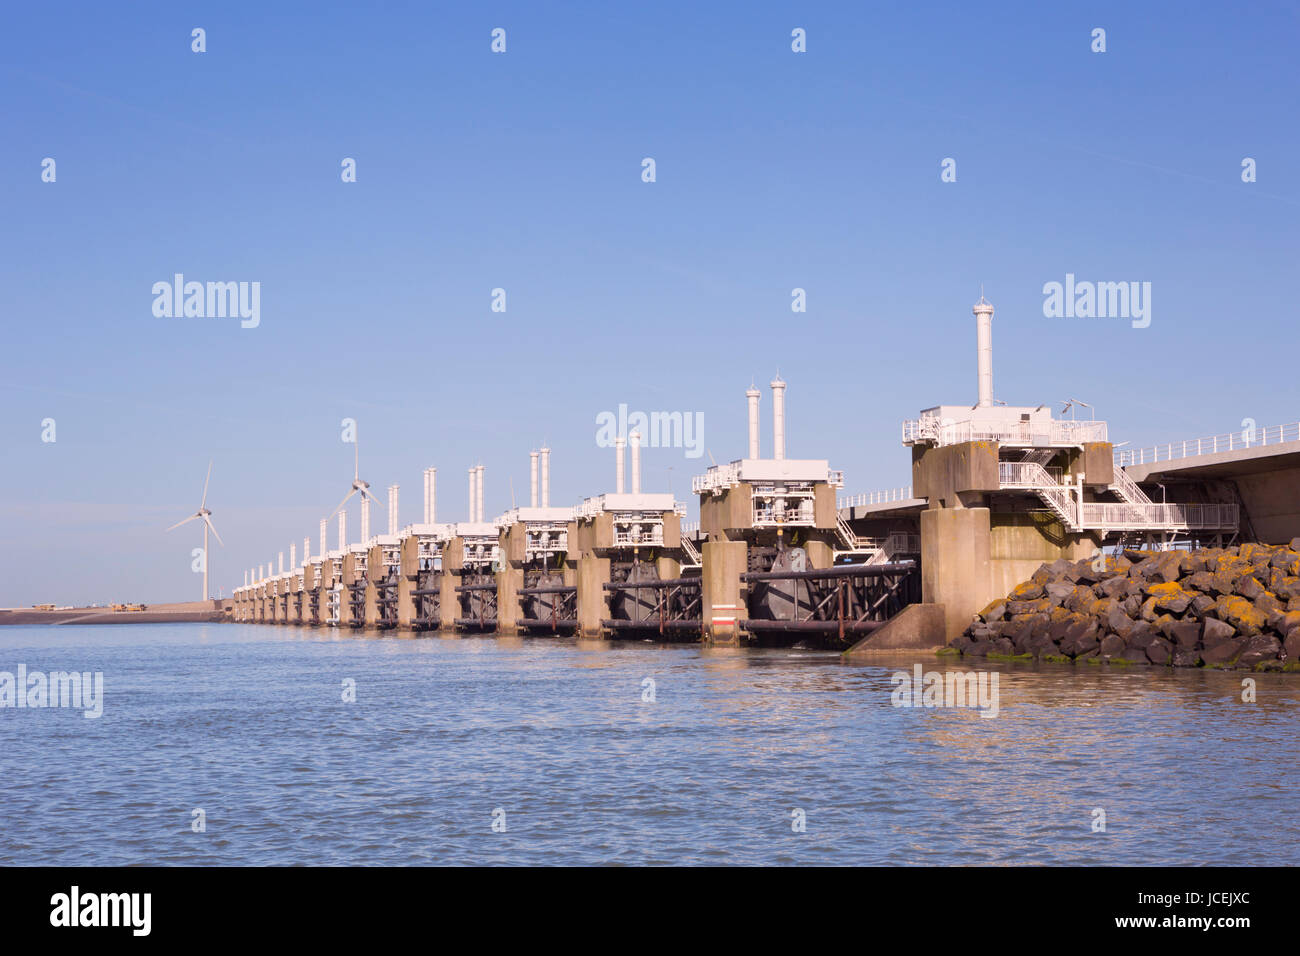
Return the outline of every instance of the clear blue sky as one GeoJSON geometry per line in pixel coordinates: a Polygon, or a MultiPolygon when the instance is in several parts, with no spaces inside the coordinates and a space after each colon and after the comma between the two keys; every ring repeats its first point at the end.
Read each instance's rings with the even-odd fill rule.
{"type": "MultiPolygon", "coordinates": [[[[719,462],[744,454],[746,386],[762,385],[765,453],[770,453],[770,379],[777,368],[788,382],[789,456],[830,458],[851,493],[907,483],[910,469],[898,424],[925,406],[975,401],[974,304],[981,285],[994,305],[995,396],[1018,405],[1082,398],[1134,445],[1300,420],[1295,295],[1300,168],[1296,115],[1297,3],[1265,3],[1215,12],[1200,4],[656,4],[599,4],[72,4],[12,6],[0,42],[0,305],[4,317],[0,603],[193,599],[200,587],[189,567],[198,528],[162,530],[197,507],[208,458],[215,459],[209,503],[226,544],[212,551],[213,592],[316,530],[352,479],[352,449],[338,440],[342,417],[360,421],[362,474],[378,492],[401,483],[404,524],[418,517],[422,469],[439,466],[441,519],[465,517],[467,466],[484,462],[489,515],[527,496],[529,449],[551,446],[553,504],[612,489],[612,452],[595,445],[595,415],[619,407],[704,413],[706,447],[719,462]],[[261,327],[241,330],[237,319],[155,318],[151,286],[179,271],[191,279],[261,282],[261,327]],[[1152,322],[1044,318],[1042,285],[1065,277],[1152,282],[1152,322]],[[1258,183],[1241,182],[1242,157],[1258,161],[1258,183]],[[490,52],[492,28],[507,29],[507,53],[490,52]],[[807,289],[807,313],[790,312],[792,288],[807,289]],[[191,28],[207,30],[207,53],[191,53],[191,28]],[[340,182],[342,158],[356,158],[358,182],[340,182]],[[807,30],[807,53],[790,51],[792,28],[807,30]],[[656,159],[657,183],[641,182],[642,157],[656,159]],[[957,182],[939,181],[944,157],[957,160],[957,182]],[[42,158],[57,160],[57,182],[41,182],[42,158]],[[507,313],[489,310],[495,287],[507,290],[507,313]],[[41,442],[42,419],[57,420],[57,442],[41,442]],[[1091,52],[1093,28],[1106,29],[1106,53],[1091,52]]],[[[645,487],[685,496],[706,461],[657,448],[645,452],[645,487]]]]}

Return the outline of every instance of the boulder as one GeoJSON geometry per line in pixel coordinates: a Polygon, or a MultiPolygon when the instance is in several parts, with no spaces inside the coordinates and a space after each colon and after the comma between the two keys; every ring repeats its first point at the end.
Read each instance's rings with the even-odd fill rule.
{"type": "Polygon", "coordinates": [[[1036,580],[1037,576],[1035,574],[1035,579],[1021,584],[1014,588],[1008,596],[1011,601],[1032,601],[1040,598],[1044,595],[1044,590],[1042,584],[1036,580]]]}
{"type": "Polygon", "coordinates": [[[1174,647],[1172,655],[1172,664],[1176,667],[1196,667],[1200,662],[1200,657],[1196,651],[1180,647],[1174,647]]]}
{"type": "Polygon", "coordinates": [[[1158,610],[1177,615],[1181,615],[1188,607],[1195,595],[1186,591],[1178,582],[1150,584],[1145,590],[1158,610]]]}
{"type": "Polygon", "coordinates": [[[1203,644],[1208,645],[1236,637],[1236,630],[1228,623],[1212,617],[1208,617],[1204,620],[1201,638],[1203,644]]]}
{"type": "Polygon", "coordinates": [[[1154,664],[1164,665],[1170,662],[1172,655],[1172,648],[1169,642],[1163,638],[1156,638],[1146,647],[1145,652],[1148,660],[1154,664]]]}
{"type": "Polygon", "coordinates": [[[970,656],[982,657],[987,655],[990,651],[992,647],[992,642],[988,641],[972,642],[966,649],[964,653],[970,656]]]}
{"type": "Polygon", "coordinates": [[[1115,657],[1120,657],[1124,656],[1125,643],[1124,639],[1112,634],[1104,637],[1101,641],[1098,649],[1100,657],[1108,660],[1115,657]]]}
{"type": "Polygon", "coordinates": [[[1192,599],[1189,609],[1193,617],[1199,620],[1204,619],[1209,611],[1215,604],[1214,598],[1204,594],[1199,594],[1192,599]]]}
{"type": "Polygon", "coordinates": [[[1288,661],[1294,661],[1300,658],[1300,626],[1291,630],[1287,635],[1283,643],[1283,651],[1288,661]]]}
{"type": "Polygon", "coordinates": [[[1006,602],[1000,599],[992,602],[979,612],[979,617],[986,622],[993,622],[1002,620],[1006,613],[1006,602]]]}
{"type": "Polygon", "coordinates": [[[1247,639],[1236,662],[1238,667],[1250,668],[1266,661],[1276,660],[1282,652],[1282,645],[1274,636],[1260,634],[1247,639]]]}
{"type": "Polygon", "coordinates": [[[1134,625],[1134,621],[1127,615],[1119,605],[1111,605],[1107,614],[1102,624],[1108,632],[1116,634],[1126,639],[1134,625]]]}
{"type": "Polygon", "coordinates": [[[1126,593],[1126,589],[1128,582],[1128,578],[1116,576],[1101,582],[1093,588],[1094,592],[1100,597],[1113,599],[1118,598],[1126,593]]]}
{"type": "Polygon", "coordinates": [[[1074,584],[1063,581],[1054,581],[1047,584],[1044,589],[1047,598],[1054,607],[1064,604],[1066,600],[1074,595],[1076,589],[1074,584]]]}
{"type": "Polygon", "coordinates": [[[1243,639],[1229,639],[1216,642],[1203,648],[1200,655],[1206,666],[1222,666],[1230,664],[1235,660],[1247,642],[1243,639]]]}
{"type": "Polygon", "coordinates": [[[1046,597],[1032,600],[1008,600],[1007,605],[1007,611],[1014,617],[1021,615],[1030,615],[1048,612],[1053,605],[1046,597]]]}
{"type": "Polygon", "coordinates": [[[1218,595],[1230,595],[1234,593],[1237,577],[1226,571],[1216,571],[1211,576],[1210,586],[1207,590],[1218,595]]]}
{"type": "Polygon", "coordinates": [[[1099,628],[1095,622],[1082,622],[1072,627],[1060,644],[1060,649],[1063,654],[1070,656],[1076,656],[1096,648],[1098,644],[1098,636],[1099,628]]]}
{"type": "Polygon", "coordinates": [[[1162,554],[1153,559],[1154,564],[1145,577],[1149,580],[1154,580],[1169,583],[1175,582],[1181,577],[1181,566],[1182,556],[1177,552],[1170,551],[1162,554]]]}
{"type": "MultiPolygon", "coordinates": [[[[1191,649],[1195,648],[1201,639],[1202,626],[1199,622],[1191,621],[1173,623],[1170,629],[1170,637],[1177,645],[1191,649]]],[[[1218,621],[1213,621],[1217,625],[1227,626],[1218,621]]],[[[1229,637],[1233,633],[1229,626],[1229,637]]]]}
{"type": "Polygon", "coordinates": [[[1255,608],[1253,604],[1244,598],[1234,595],[1227,595],[1219,598],[1212,612],[1220,620],[1230,624],[1243,636],[1252,636],[1259,633],[1267,622],[1266,616],[1255,608]]]}
{"type": "Polygon", "coordinates": [[[1236,594],[1252,602],[1267,592],[1254,575],[1247,575],[1238,580],[1236,588],[1236,594]]]}
{"type": "Polygon", "coordinates": [[[1144,648],[1161,635],[1152,625],[1145,622],[1138,622],[1133,627],[1125,640],[1128,645],[1144,648]]]}

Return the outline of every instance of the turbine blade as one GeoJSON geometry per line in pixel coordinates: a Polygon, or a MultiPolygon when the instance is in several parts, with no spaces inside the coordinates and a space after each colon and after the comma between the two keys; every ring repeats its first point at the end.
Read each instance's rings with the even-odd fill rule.
{"type": "Polygon", "coordinates": [[[180,521],[166,529],[168,531],[174,530],[174,529],[199,517],[197,513],[180,521]]]}
{"type": "Polygon", "coordinates": [[[204,520],[208,527],[216,537],[219,543],[224,547],[224,543],[211,520],[210,517],[205,515],[204,520]]]}
{"type": "Polygon", "coordinates": [[[330,519],[334,518],[352,496],[357,492],[355,488],[349,492],[329,516],[330,519]]]}
{"type": "Polygon", "coordinates": [[[354,481],[359,478],[359,436],[354,432],[354,481]]]}
{"type": "Polygon", "coordinates": [[[367,489],[360,489],[362,493],[368,500],[382,509],[385,506],[367,489]]]}
{"type": "Polygon", "coordinates": [[[205,508],[206,504],[206,495],[207,495],[212,467],[212,461],[210,458],[209,467],[207,471],[201,505],[201,509],[205,508]]]}

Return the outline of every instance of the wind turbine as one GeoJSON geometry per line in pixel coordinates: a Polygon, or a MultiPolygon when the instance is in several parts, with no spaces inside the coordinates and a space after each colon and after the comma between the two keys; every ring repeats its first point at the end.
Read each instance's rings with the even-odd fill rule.
{"type": "Polygon", "coordinates": [[[210,518],[212,512],[206,508],[206,499],[213,461],[210,461],[200,507],[194,514],[178,522],[166,530],[170,531],[190,521],[201,519],[204,523],[203,562],[203,601],[209,600],[208,577],[209,568],[208,563],[208,535],[209,529],[217,538],[218,542],[225,546],[210,518]]]}
{"type": "Polygon", "coordinates": [[[372,502],[379,504],[378,499],[369,492],[369,483],[359,478],[359,436],[354,433],[354,479],[349,492],[340,502],[329,517],[334,518],[354,495],[360,494],[362,501],[361,517],[362,525],[362,542],[365,543],[369,528],[369,515],[368,504],[372,502]]]}

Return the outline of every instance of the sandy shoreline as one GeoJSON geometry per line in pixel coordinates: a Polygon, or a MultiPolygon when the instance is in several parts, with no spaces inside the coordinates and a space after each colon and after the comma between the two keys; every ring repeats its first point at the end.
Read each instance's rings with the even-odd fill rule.
{"type": "Polygon", "coordinates": [[[200,622],[221,622],[230,620],[232,603],[229,599],[217,601],[198,601],[151,605],[145,611],[113,611],[107,608],[73,608],[54,610],[41,610],[32,608],[0,609],[0,626],[9,625],[121,624],[200,622]]]}

